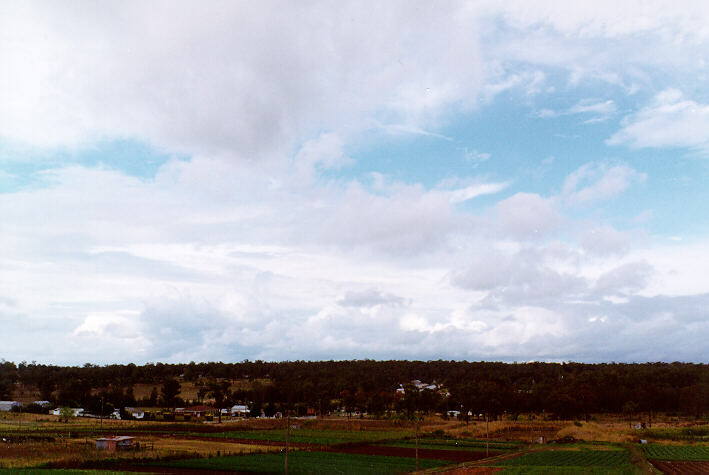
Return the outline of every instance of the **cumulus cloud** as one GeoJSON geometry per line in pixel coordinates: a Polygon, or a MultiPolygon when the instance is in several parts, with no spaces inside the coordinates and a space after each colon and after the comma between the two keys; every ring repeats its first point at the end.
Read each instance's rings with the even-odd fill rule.
{"type": "Polygon", "coordinates": [[[603,256],[615,255],[622,254],[629,250],[630,244],[630,239],[628,235],[613,228],[607,225],[600,227],[596,227],[585,231],[581,237],[581,244],[584,250],[592,254],[603,256]]]}
{"type": "Polygon", "coordinates": [[[652,267],[647,262],[630,262],[617,267],[606,272],[598,278],[595,287],[595,291],[602,294],[620,294],[636,292],[643,289],[647,286],[648,280],[653,271],[652,267]]]}
{"type": "Polygon", "coordinates": [[[553,199],[544,198],[537,194],[519,192],[508,198],[499,202],[496,206],[496,210],[500,228],[503,233],[518,238],[526,239],[531,238],[539,238],[552,231],[562,222],[562,216],[558,211],[553,199]]]}
{"type": "Polygon", "coordinates": [[[481,77],[476,29],[471,15],[453,5],[453,11],[420,4],[417,8],[397,2],[377,6],[374,17],[370,6],[354,3],[309,10],[285,1],[264,5],[217,2],[199,6],[196,16],[194,3],[184,2],[127,2],[105,8],[80,2],[59,8],[45,2],[2,5],[0,23],[5,47],[0,52],[0,64],[5,72],[0,79],[0,127],[2,139],[49,146],[83,146],[105,136],[136,138],[175,151],[224,155],[238,149],[241,156],[260,161],[275,151],[282,152],[326,128],[358,129],[377,116],[396,119],[411,126],[424,127],[437,120],[432,112],[448,106],[473,105],[481,77]],[[160,18],[160,29],[146,18],[160,18]]]}

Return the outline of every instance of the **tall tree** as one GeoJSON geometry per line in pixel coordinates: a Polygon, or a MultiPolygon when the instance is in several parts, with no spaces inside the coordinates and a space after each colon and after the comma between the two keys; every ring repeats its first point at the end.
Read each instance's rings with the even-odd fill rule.
{"type": "Polygon", "coordinates": [[[180,384],[175,378],[169,378],[165,380],[164,379],[161,391],[162,399],[166,407],[175,408],[177,395],[180,393],[180,384]]]}
{"type": "Polygon", "coordinates": [[[228,381],[212,381],[207,385],[208,391],[208,396],[214,398],[216,407],[218,411],[218,422],[221,423],[221,411],[224,407],[226,402],[229,395],[229,387],[230,385],[228,381]]]}

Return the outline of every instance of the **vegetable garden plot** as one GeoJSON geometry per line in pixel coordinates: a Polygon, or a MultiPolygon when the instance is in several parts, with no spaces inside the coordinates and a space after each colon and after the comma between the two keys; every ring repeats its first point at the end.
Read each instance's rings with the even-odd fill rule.
{"type": "MultiPolygon", "coordinates": [[[[401,473],[413,471],[416,467],[415,460],[410,458],[388,457],[327,452],[310,452],[300,451],[289,454],[288,464],[289,474],[312,473],[365,474],[384,474],[401,473]]],[[[204,470],[223,470],[253,473],[282,473],[284,469],[284,454],[259,454],[255,455],[220,457],[204,459],[193,459],[156,463],[149,465],[165,467],[204,470]]],[[[430,468],[449,464],[451,462],[442,460],[419,459],[419,469],[430,468]]]]}
{"type": "MultiPolygon", "coordinates": [[[[486,450],[486,441],[474,439],[446,439],[420,438],[418,444],[420,448],[425,448],[453,450],[486,450]]],[[[489,441],[489,449],[496,452],[516,450],[523,446],[523,444],[511,442],[489,441]]],[[[416,443],[414,439],[404,439],[400,440],[388,441],[377,445],[382,445],[392,447],[415,447],[416,443]]]]}
{"type": "MultiPolygon", "coordinates": [[[[342,446],[330,449],[333,452],[353,454],[374,455],[388,457],[400,457],[415,458],[416,454],[416,447],[397,447],[378,445],[351,445],[349,446],[342,446]]],[[[419,448],[418,452],[419,458],[445,460],[452,462],[462,462],[479,460],[487,457],[485,451],[475,450],[452,450],[423,448],[419,448]]],[[[492,457],[503,453],[490,451],[489,456],[492,457]]]]}
{"type": "Polygon", "coordinates": [[[655,460],[678,461],[709,461],[709,447],[705,446],[683,445],[656,445],[652,444],[643,447],[644,454],[648,459],[655,460]]]}
{"type": "Polygon", "coordinates": [[[518,457],[505,460],[495,465],[506,466],[532,466],[555,467],[619,467],[630,466],[631,462],[630,455],[627,451],[623,450],[548,450],[550,451],[534,452],[528,453],[518,457]]]}

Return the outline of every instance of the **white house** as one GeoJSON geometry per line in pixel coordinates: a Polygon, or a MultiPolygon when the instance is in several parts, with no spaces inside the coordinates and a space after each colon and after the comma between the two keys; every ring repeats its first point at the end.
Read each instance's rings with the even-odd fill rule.
{"type": "Polygon", "coordinates": [[[232,406],[231,411],[232,416],[236,416],[243,417],[248,416],[250,412],[248,405],[236,405],[232,406]]]}
{"type": "Polygon", "coordinates": [[[16,407],[20,408],[23,406],[21,402],[17,401],[0,401],[0,411],[4,411],[5,412],[10,411],[14,408],[16,407]]]}
{"type": "Polygon", "coordinates": [[[125,411],[131,414],[131,416],[135,419],[143,419],[145,416],[145,411],[142,410],[137,408],[129,407],[125,407],[125,411]]]}
{"type": "MultiPolygon", "coordinates": [[[[84,408],[71,408],[73,417],[77,417],[82,416],[84,412],[84,408]]],[[[57,408],[48,412],[50,413],[50,414],[59,416],[61,413],[62,408],[57,408]]]]}

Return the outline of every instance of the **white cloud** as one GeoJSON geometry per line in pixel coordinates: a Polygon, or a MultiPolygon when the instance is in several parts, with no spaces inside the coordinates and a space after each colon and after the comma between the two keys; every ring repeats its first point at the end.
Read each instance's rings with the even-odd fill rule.
{"type": "Polygon", "coordinates": [[[592,123],[606,120],[616,113],[617,109],[614,100],[608,100],[600,102],[586,99],[579,102],[565,110],[557,111],[545,108],[540,110],[537,114],[539,118],[552,118],[577,114],[592,116],[584,121],[587,123],[592,123]]]}
{"type": "Polygon", "coordinates": [[[630,246],[630,239],[628,235],[607,225],[586,230],[581,237],[581,241],[583,249],[592,254],[603,256],[623,254],[629,250],[630,246]]]}
{"type": "Polygon", "coordinates": [[[461,203],[482,195],[493,194],[497,193],[505,189],[509,185],[506,183],[485,183],[481,184],[473,185],[460,189],[449,192],[449,199],[451,203],[461,203]]]}
{"type": "Polygon", "coordinates": [[[375,289],[368,289],[361,291],[347,291],[342,299],[338,300],[339,305],[347,307],[372,307],[378,305],[401,305],[404,303],[404,299],[395,295],[387,294],[381,292],[375,289]]]}
{"type": "Polygon", "coordinates": [[[631,184],[644,182],[647,174],[641,173],[626,165],[606,166],[607,165],[586,164],[574,171],[565,179],[562,190],[562,195],[568,204],[580,204],[613,198],[627,189],[631,184]]]}
{"type": "Polygon", "coordinates": [[[520,192],[496,204],[496,211],[499,221],[500,230],[505,234],[522,239],[535,239],[540,238],[557,228],[562,223],[562,217],[556,208],[554,200],[542,197],[537,194],[520,192]]]}
{"type": "MultiPolygon", "coordinates": [[[[127,139],[147,143],[169,154],[187,153],[188,159],[167,161],[153,178],[139,179],[112,170],[75,165],[30,174],[40,185],[0,193],[0,315],[6,335],[3,358],[59,362],[172,361],[227,359],[348,358],[655,359],[664,337],[680,357],[701,358],[708,296],[706,243],[638,244],[634,234],[597,216],[590,222],[577,219],[584,207],[617,197],[647,176],[629,165],[587,164],[569,174],[558,193],[540,191],[501,167],[515,158],[466,148],[446,121],[514,92],[544,116],[580,114],[592,121],[612,117],[623,102],[604,94],[611,89],[634,95],[666,77],[702,82],[708,11],[701,3],[671,9],[664,2],[569,4],[516,2],[437,5],[402,2],[373,3],[257,4],[171,2],[61,5],[25,2],[0,4],[0,141],[19,148],[90,147],[98,140],[127,139]],[[451,176],[433,186],[399,181],[382,168],[367,184],[345,175],[327,178],[354,161],[349,155],[364,130],[427,136],[467,156],[466,168],[490,164],[489,177],[451,176]],[[552,107],[541,99],[557,90],[569,95],[597,80],[613,87],[552,107]],[[514,183],[517,188],[493,205],[480,208],[458,204],[505,191],[514,183]]],[[[706,148],[706,106],[669,89],[642,110],[629,115],[610,144],[706,148]]],[[[576,159],[554,151],[547,175],[576,159]]],[[[23,178],[0,170],[0,185],[23,178]]],[[[19,153],[15,161],[30,160],[32,153],[19,153]]]]}
{"type": "Polygon", "coordinates": [[[220,2],[200,5],[196,16],[193,2],[124,2],[109,8],[81,3],[58,7],[49,3],[4,4],[0,9],[0,24],[4,47],[0,51],[0,133],[3,140],[26,142],[38,146],[82,146],[102,137],[131,137],[171,150],[195,154],[229,155],[235,150],[250,160],[260,160],[286,150],[327,128],[342,130],[366,128],[371,119],[381,118],[424,129],[447,107],[472,107],[481,81],[477,37],[473,16],[460,9],[392,2],[376,6],[374,16],[371,6],[354,2],[313,8],[281,1],[267,5],[220,2]],[[147,18],[160,18],[159,27],[147,18]]]}
{"type": "Polygon", "coordinates": [[[649,106],[624,118],[621,130],[614,134],[607,142],[612,145],[627,145],[634,148],[659,147],[685,147],[699,150],[703,154],[709,153],[709,105],[703,104],[684,98],[681,92],[675,89],[668,89],[657,95],[649,106]]]}

